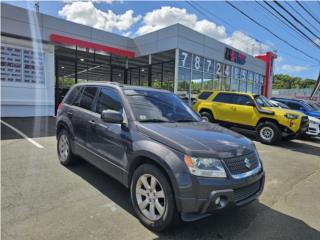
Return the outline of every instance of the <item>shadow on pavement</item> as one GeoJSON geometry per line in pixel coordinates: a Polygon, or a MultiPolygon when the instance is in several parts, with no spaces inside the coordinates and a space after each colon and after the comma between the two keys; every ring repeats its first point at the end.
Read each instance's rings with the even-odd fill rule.
{"type": "Polygon", "coordinates": [[[307,141],[301,142],[302,141],[297,142],[295,141],[291,141],[289,142],[281,142],[277,145],[274,147],[281,148],[285,148],[292,151],[312,155],[319,156],[320,158],[320,143],[319,146],[315,146],[311,144],[307,141]]]}
{"type": "MultiPolygon", "coordinates": [[[[287,149],[293,151],[311,155],[320,156],[320,139],[318,138],[313,138],[309,137],[311,138],[303,138],[291,141],[281,141],[275,145],[271,145],[274,147],[287,149]],[[311,144],[314,143],[319,143],[319,146],[315,146],[311,144]]],[[[232,130],[237,132],[255,141],[259,141],[256,137],[254,133],[245,130],[232,128],[232,130]]]]}
{"type": "MultiPolygon", "coordinates": [[[[320,239],[320,232],[308,226],[307,224],[300,220],[274,210],[263,204],[256,201],[248,206],[223,212],[217,213],[204,219],[190,223],[182,222],[173,229],[168,232],[162,233],[154,233],[158,236],[155,239],[230,239],[292,239],[320,239]]],[[[121,184],[98,169],[83,160],[78,164],[67,168],[79,176],[119,206],[135,217],[131,203],[129,190],[121,184]]]]}
{"type": "MultiPolygon", "coordinates": [[[[17,118],[1,118],[1,120],[9,124],[19,130],[26,135],[31,138],[35,138],[53,136],[55,135],[55,123],[56,119],[53,117],[27,117],[19,118],[15,117],[17,118]]],[[[20,139],[23,137],[20,135],[10,128],[1,123],[1,140],[7,140],[20,139]]]]}

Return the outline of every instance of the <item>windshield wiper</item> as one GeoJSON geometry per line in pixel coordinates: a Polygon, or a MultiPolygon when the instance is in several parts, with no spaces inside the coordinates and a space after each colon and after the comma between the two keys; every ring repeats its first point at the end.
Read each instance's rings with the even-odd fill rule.
{"type": "Polygon", "coordinates": [[[146,119],[144,120],[139,120],[139,122],[153,122],[157,123],[164,122],[169,122],[169,121],[161,119],[146,119]]]}

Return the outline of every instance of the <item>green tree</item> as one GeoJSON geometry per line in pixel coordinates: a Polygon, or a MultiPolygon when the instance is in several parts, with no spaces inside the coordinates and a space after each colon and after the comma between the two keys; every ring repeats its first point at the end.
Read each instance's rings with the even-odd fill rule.
{"type": "Polygon", "coordinates": [[[313,88],[316,82],[316,80],[310,79],[303,79],[299,77],[294,77],[284,74],[275,74],[273,77],[273,89],[288,89],[307,88],[313,88]]]}

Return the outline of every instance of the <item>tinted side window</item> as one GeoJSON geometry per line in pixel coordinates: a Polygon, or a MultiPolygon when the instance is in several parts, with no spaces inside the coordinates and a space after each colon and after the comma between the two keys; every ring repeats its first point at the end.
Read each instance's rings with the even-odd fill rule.
{"type": "Polygon", "coordinates": [[[204,100],[208,98],[212,93],[213,92],[202,92],[198,97],[198,99],[200,99],[204,100]]]}
{"type": "Polygon", "coordinates": [[[300,110],[303,109],[303,106],[297,103],[289,102],[286,104],[288,105],[290,109],[296,110],[300,110]]]}
{"type": "Polygon", "coordinates": [[[122,111],[122,106],[121,102],[122,102],[120,97],[118,93],[114,90],[110,88],[105,87],[103,88],[102,88],[99,94],[96,106],[96,111],[97,113],[101,113],[104,110],[111,110],[122,111]]]}
{"type": "Polygon", "coordinates": [[[97,91],[97,87],[85,87],[85,88],[81,97],[80,103],[80,107],[85,108],[83,109],[91,110],[93,105],[93,101],[97,91]]]}
{"type": "Polygon", "coordinates": [[[233,96],[232,94],[220,93],[215,97],[214,101],[219,102],[227,103],[231,103],[233,102],[232,98],[233,100],[233,96]]]}
{"type": "Polygon", "coordinates": [[[247,105],[248,102],[252,103],[252,99],[250,97],[243,95],[234,95],[234,104],[243,105],[247,105]]]}
{"type": "Polygon", "coordinates": [[[81,92],[83,88],[81,87],[76,87],[71,90],[71,91],[66,97],[64,101],[67,105],[68,104],[72,105],[74,103],[79,102],[80,96],[81,96],[81,92]]]}

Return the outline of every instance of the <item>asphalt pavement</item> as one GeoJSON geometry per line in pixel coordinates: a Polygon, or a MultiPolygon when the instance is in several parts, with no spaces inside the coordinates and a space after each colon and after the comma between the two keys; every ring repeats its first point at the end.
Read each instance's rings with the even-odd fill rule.
{"type": "Polygon", "coordinates": [[[56,143],[54,127],[55,118],[28,118],[26,119],[1,119],[22,132],[42,147],[38,147],[5,125],[1,124],[1,178],[2,192],[1,196],[2,228],[1,237],[6,240],[51,239],[70,239],[81,240],[96,239],[129,240],[140,239],[264,239],[320,239],[320,139],[296,140],[289,142],[283,142],[277,146],[269,146],[255,142],[263,161],[266,174],[265,189],[259,200],[245,207],[215,214],[207,218],[195,222],[178,224],[172,231],[164,233],[154,233],[145,228],[134,215],[128,190],[124,186],[94,167],[83,161],[76,165],[68,168],[59,164],[56,152],[56,143]]]}

